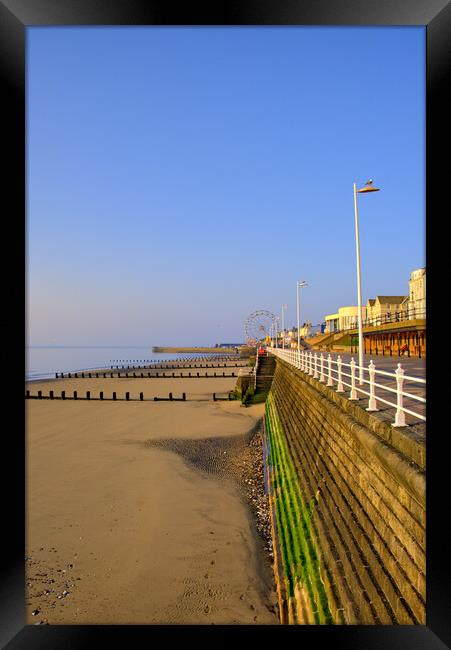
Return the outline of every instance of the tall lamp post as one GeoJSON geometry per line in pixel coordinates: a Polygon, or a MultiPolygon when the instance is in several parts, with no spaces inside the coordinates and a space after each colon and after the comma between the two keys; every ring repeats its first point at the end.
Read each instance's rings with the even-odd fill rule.
{"type": "Polygon", "coordinates": [[[379,191],[379,188],[373,187],[373,180],[369,180],[363,188],[357,190],[356,183],[353,184],[354,190],[355,224],[356,238],[357,279],[358,299],[358,327],[359,349],[359,384],[363,385],[363,336],[362,317],[361,294],[360,254],[359,233],[358,216],[357,193],[363,193],[379,191]]]}
{"type": "Polygon", "coordinates": [[[299,282],[298,280],[297,285],[297,340],[298,352],[300,349],[300,310],[299,289],[308,286],[306,282],[304,281],[299,282]]]}
{"type": "Polygon", "coordinates": [[[279,317],[276,317],[275,322],[275,345],[277,349],[278,347],[278,327],[279,317]]]}
{"type": "Polygon", "coordinates": [[[284,350],[285,344],[284,325],[284,311],[287,307],[287,305],[286,304],[282,304],[281,308],[281,312],[282,320],[281,318],[282,328],[282,347],[284,350]]]}

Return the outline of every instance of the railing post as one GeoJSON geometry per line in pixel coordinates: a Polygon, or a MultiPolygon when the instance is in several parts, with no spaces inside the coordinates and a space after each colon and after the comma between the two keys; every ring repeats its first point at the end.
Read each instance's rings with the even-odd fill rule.
{"type": "Polygon", "coordinates": [[[311,352],[309,352],[309,368],[308,373],[311,377],[313,374],[313,364],[312,359],[313,353],[311,352]]]}
{"type": "Polygon", "coordinates": [[[332,358],[330,353],[329,352],[328,359],[328,377],[327,386],[333,386],[332,373],[332,358]]]}
{"type": "Polygon", "coordinates": [[[343,362],[342,361],[340,355],[338,355],[337,363],[338,369],[338,378],[337,393],[344,393],[343,383],[341,380],[341,367],[343,362]]]}
{"type": "Polygon", "coordinates": [[[319,381],[322,382],[326,381],[325,380],[324,375],[324,356],[322,352],[321,351],[320,360],[320,377],[319,381]]]}
{"type": "Polygon", "coordinates": [[[318,378],[317,361],[318,356],[316,352],[315,351],[314,358],[314,369],[313,378],[317,379],[318,378]]]}
{"type": "Polygon", "coordinates": [[[358,400],[357,393],[355,386],[355,372],[356,364],[354,358],[352,358],[350,363],[351,371],[351,390],[349,400],[358,400]]]}
{"type": "Polygon", "coordinates": [[[398,427],[406,426],[405,418],[405,414],[402,409],[403,405],[403,397],[402,393],[404,377],[404,371],[401,366],[401,363],[398,363],[397,369],[395,373],[396,374],[397,390],[397,408],[395,416],[395,421],[391,426],[398,427]]]}
{"type": "Polygon", "coordinates": [[[368,406],[366,409],[368,411],[378,411],[377,405],[376,405],[374,380],[375,378],[375,366],[372,359],[368,367],[369,371],[370,393],[369,401],[368,406]]]}

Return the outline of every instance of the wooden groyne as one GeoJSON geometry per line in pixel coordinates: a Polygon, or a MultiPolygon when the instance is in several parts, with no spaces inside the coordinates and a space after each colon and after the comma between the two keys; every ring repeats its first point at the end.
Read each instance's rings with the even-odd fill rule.
{"type": "Polygon", "coordinates": [[[126,372],[122,373],[120,372],[108,371],[104,372],[93,372],[55,373],[55,378],[83,379],[104,378],[135,378],[139,379],[164,378],[228,378],[238,376],[233,372],[226,374],[225,370],[221,373],[217,372],[209,373],[208,372],[202,373],[198,372],[194,373],[189,372],[184,374],[180,372],[180,374],[173,373],[157,372],[153,374],[150,372],[146,373],[126,372]]]}
{"type": "MultiPolygon", "coordinates": [[[[99,391],[97,397],[90,391],[86,391],[85,395],[76,390],[71,393],[62,390],[58,396],[54,390],[50,390],[48,394],[43,394],[42,390],[38,390],[36,394],[31,394],[31,390],[26,390],[25,399],[48,400],[68,400],[109,401],[178,401],[188,402],[185,391],[181,397],[174,397],[173,393],[169,392],[167,397],[161,396],[145,397],[143,392],[139,393],[138,397],[131,396],[129,391],[122,396],[118,395],[116,391],[111,392],[111,396],[105,395],[104,391],[99,391]]],[[[227,393],[212,393],[212,401],[230,401],[234,399],[232,392],[230,391],[227,393]]],[[[199,401],[190,399],[189,401],[199,401]]]]}

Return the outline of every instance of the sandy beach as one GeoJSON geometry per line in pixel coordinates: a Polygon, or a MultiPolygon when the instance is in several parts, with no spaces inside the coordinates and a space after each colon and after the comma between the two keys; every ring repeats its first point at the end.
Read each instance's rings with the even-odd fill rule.
{"type": "Polygon", "coordinates": [[[82,624],[277,624],[272,570],[240,486],[224,464],[229,455],[238,458],[248,432],[256,426],[263,413],[263,404],[245,408],[238,402],[212,402],[212,393],[226,393],[235,386],[236,378],[198,379],[55,379],[26,385],[34,394],[77,390],[80,396],[90,389],[92,398],[102,389],[106,397],[114,392],[138,397],[141,390],[148,402],[65,400],[26,400],[27,467],[27,623],[82,624]],[[174,403],[149,401],[155,395],[167,396],[170,390],[177,396],[186,391],[188,401],[174,403]]]}

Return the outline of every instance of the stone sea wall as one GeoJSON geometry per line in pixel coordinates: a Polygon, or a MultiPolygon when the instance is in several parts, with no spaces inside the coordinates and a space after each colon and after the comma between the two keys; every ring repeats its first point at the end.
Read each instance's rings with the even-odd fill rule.
{"type": "Polygon", "coordinates": [[[276,571],[279,577],[279,600],[282,623],[358,624],[425,624],[425,447],[367,413],[362,409],[278,358],[274,379],[266,405],[266,423],[271,512],[277,540],[276,571]]]}

